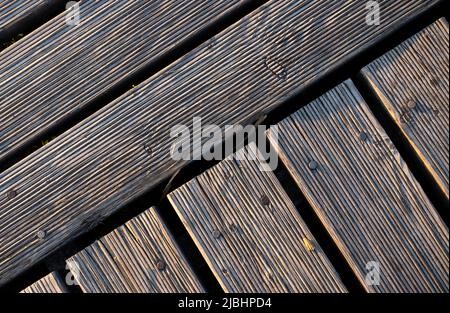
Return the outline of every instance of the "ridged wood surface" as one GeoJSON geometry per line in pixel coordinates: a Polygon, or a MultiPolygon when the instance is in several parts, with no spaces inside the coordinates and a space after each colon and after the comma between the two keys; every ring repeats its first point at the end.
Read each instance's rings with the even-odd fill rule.
{"type": "Polygon", "coordinates": [[[362,283],[369,292],[449,292],[449,234],[448,230],[390,140],[356,90],[352,82],[347,81],[305,107],[279,124],[278,143],[269,131],[270,138],[293,177],[362,283]],[[379,262],[381,283],[372,285],[370,272],[373,268],[371,262],[379,262]]]}
{"type": "MultiPolygon", "coordinates": [[[[174,140],[170,138],[170,129],[177,124],[191,125],[193,117],[201,117],[204,124],[228,125],[240,123],[246,124],[259,117],[262,111],[270,110],[341,62],[385,35],[394,27],[437,2],[424,0],[380,1],[384,13],[383,22],[379,27],[366,25],[366,3],[362,1],[334,1],[271,1],[151,78],[12,167],[0,174],[0,285],[56,250],[69,240],[87,231],[128,202],[170,176],[187,163],[173,160],[169,155],[174,140]],[[40,241],[35,233],[42,229],[46,231],[47,237],[40,241]]],[[[97,82],[90,87],[97,88],[97,82]]]]}
{"type": "Polygon", "coordinates": [[[154,61],[190,37],[198,33],[220,17],[243,3],[238,0],[195,1],[187,0],[165,1],[80,1],[80,26],[71,26],[66,23],[66,12],[61,14],[19,42],[0,54],[0,114],[1,118],[0,133],[0,160],[20,147],[23,143],[36,137],[72,114],[80,111],[96,98],[106,92],[128,76],[154,61]]]}
{"type": "Polygon", "coordinates": [[[2,28],[6,27],[16,22],[37,8],[45,4],[46,0],[2,0],[0,4],[0,33],[2,28]]]}
{"type": "Polygon", "coordinates": [[[374,62],[361,71],[390,114],[410,142],[445,194],[449,198],[449,78],[448,74],[449,66],[449,31],[448,24],[445,20],[441,19],[374,62]]]}
{"type": "Polygon", "coordinates": [[[52,273],[41,279],[35,283],[31,285],[22,291],[20,292],[23,293],[54,293],[52,294],[59,293],[66,293],[67,291],[58,274],[52,273]]]}
{"type": "Polygon", "coordinates": [[[335,270],[298,213],[295,207],[272,172],[265,172],[260,169],[269,167],[258,158],[254,144],[246,148],[170,194],[169,199],[223,288],[227,292],[237,293],[264,292],[342,292],[346,290],[335,270]],[[310,251],[303,241],[312,243],[315,251],[310,251]]]}
{"type": "Polygon", "coordinates": [[[71,258],[67,262],[71,271],[83,292],[90,293],[171,293],[204,292],[203,288],[176,244],[172,236],[158,215],[155,208],[151,208],[99,240],[71,258]]]}

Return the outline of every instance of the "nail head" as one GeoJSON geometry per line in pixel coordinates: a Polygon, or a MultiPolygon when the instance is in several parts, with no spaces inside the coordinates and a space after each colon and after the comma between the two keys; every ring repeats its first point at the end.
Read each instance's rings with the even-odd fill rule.
{"type": "Polygon", "coordinates": [[[217,239],[221,237],[221,232],[218,230],[214,230],[213,233],[212,232],[214,238],[217,239]]]}
{"type": "Polygon", "coordinates": [[[159,260],[156,264],[157,269],[160,271],[161,271],[165,270],[166,266],[166,264],[163,260],[159,260]]]}
{"type": "Polygon", "coordinates": [[[318,167],[318,163],[315,161],[310,161],[309,164],[309,168],[312,170],[316,170],[318,167]]]}
{"type": "Polygon", "coordinates": [[[407,106],[409,109],[413,109],[416,108],[416,104],[417,105],[415,101],[414,100],[410,100],[409,102],[408,100],[407,106]]]}
{"type": "Polygon", "coordinates": [[[7,192],[7,197],[8,199],[12,199],[16,197],[17,196],[17,192],[15,190],[11,190],[7,192]]]}
{"type": "Polygon", "coordinates": [[[261,201],[261,205],[262,204],[265,206],[269,206],[270,204],[270,200],[266,195],[262,195],[260,201],[261,201]]]}
{"type": "Polygon", "coordinates": [[[41,240],[45,239],[46,236],[46,232],[43,230],[39,230],[37,233],[37,235],[38,239],[42,239],[41,240]]]}

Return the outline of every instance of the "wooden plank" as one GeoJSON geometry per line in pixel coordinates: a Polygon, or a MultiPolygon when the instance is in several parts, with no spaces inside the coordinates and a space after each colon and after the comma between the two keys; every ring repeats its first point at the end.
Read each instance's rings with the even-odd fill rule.
{"type": "Polygon", "coordinates": [[[422,0],[380,1],[384,13],[383,22],[379,27],[367,26],[366,21],[366,5],[361,1],[271,1],[200,47],[62,135],[27,158],[0,174],[0,285],[59,248],[67,241],[93,228],[96,224],[128,202],[172,175],[187,163],[173,160],[170,156],[172,141],[169,135],[172,127],[179,124],[192,125],[192,117],[201,117],[204,124],[229,125],[246,124],[264,112],[279,105],[290,96],[314,81],[327,71],[384,36],[409,18],[439,2],[422,0]],[[36,239],[36,231],[46,229],[47,235],[44,241],[36,239]],[[286,74],[281,70],[277,76],[277,63],[286,65],[286,74]],[[295,40],[297,34],[304,34],[303,40],[295,40]]]}
{"type": "Polygon", "coordinates": [[[176,244],[172,236],[158,215],[155,208],[152,208],[123,225],[74,256],[67,261],[68,266],[82,290],[87,293],[171,293],[204,292],[203,288],[176,244]]]}
{"type": "Polygon", "coordinates": [[[279,124],[278,143],[269,131],[269,137],[288,169],[366,289],[371,292],[449,292],[449,234],[448,230],[385,132],[376,120],[351,82],[347,81],[313,102],[279,124]],[[381,279],[380,285],[372,285],[368,271],[373,265],[369,262],[379,262],[381,279]]]}
{"type": "Polygon", "coordinates": [[[446,21],[441,19],[363,69],[362,73],[371,86],[386,109],[401,129],[408,140],[431,173],[445,194],[449,197],[449,81],[448,73],[449,65],[449,29],[446,21]]]}
{"type": "Polygon", "coordinates": [[[50,274],[43,278],[38,281],[20,292],[23,293],[54,293],[52,294],[61,293],[66,293],[67,291],[66,287],[65,286],[58,275],[58,274],[54,273],[50,273],[50,274]]]}
{"type": "Polygon", "coordinates": [[[4,27],[5,28],[19,21],[29,14],[45,4],[46,0],[5,0],[0,3],[0,33],[4,27]]]}
{"type": "Polygon", "coordinates": [[[266,164],[258,158],[255,146],[251,144],[248,149],[239,152],[170,194],[169,199],[223,288],[227,292],[237,293],[298,292],[342,292],[346,290],[335,270],[309,230],[273,173],[260,171],[266,164]],[[304,246],[310,241],[311,247],[304,246]]]}
{"type": "Polygon", "coordinates": [[[181,0],[175,1],[159,1],[81,1],[80,6],[80,25],[75,27],[66,24],[66,12],[62,13],[9,49],[0,53],[0,115],[2,119],[0,127],[0,160],[18,149],[25,143],[42,134],[58,123],[83,109],[92,101],[112,88],[128,76],[157,60],[187,39],[197,34],[226,14],[242,5],[245,1],[236,0],[200,1],[181,0]]]}

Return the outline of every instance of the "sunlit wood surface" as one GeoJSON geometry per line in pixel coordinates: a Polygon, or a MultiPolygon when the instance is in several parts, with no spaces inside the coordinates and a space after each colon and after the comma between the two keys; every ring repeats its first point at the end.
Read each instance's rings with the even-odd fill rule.
{"type": "MultiPolygon", "coordinates": [[[[48,20],[16,42],[14,36],[0,53],[0,263],[0,286],[18,285],[32,292],[84,291],[89,292],[202,292],[209,289],[201,278],[208,277],[226,292],[345,292],[356,288],[347,285],[348,274],[368,292],[448,292],[449,259],[448,228],[439,202],[448,195],[448,124],[448,22],[435,18],[427,28],[421,16],[433,15],[441,0],[380,0],[381,25],[367,24],[367,1],[234,0],[120,1],[85,1],[80,1],[80,24],[67,23],[68,11],[48,20]],[[203,173],[178,174],[192,162],[173,160],[171,130],[181,123],[193,131],[192,122],[197,116],[204,125],[248,125],[275,118],[281,129],[281,141],[274,140],[273,129],[268,134],[284,167],[277,169],[295,182],[288,186],[272,172],[259,171],[263,160],[225,161],[203,173]],[[80,265],[79,286],[67,286],[54,272],[33,285],[29,277],[36,277],[35,267],[50,271],[67,260],[73,272],[80,265]],[[153,208],[140,215],[129,213],[123,226],[114,219],[135,201],[146,208],[160,206],[160,197],[174,219],[162,220],[153,208]],[[403,158],[392,143],[394,126],[400,143],[412,146],[419,159],[403,158]],[[382,282],[376,286],[367,279],[369,264],[379,262],[382,282]],[[431,186],[444,193],[430,194],[421,177],[414,176],[419,168],[427,167],[431,186]],[[332,90],[316,92],[317,86],[336,79],[334,86],[353,77],[332,90]],[[368,106],[385,108],[375,116],[384,116],[392,125],[377,120],[368,106]],[[416,20],[422,23],[418,35],[404,34],[416,20]],[[305,219],[297,198],[306,198],[303,204],[313,216],[305,219]],[[184,256],[178,243],[188,241],[193,249],[184,256]],[[184,221],[180,237],[171,235],[179,220],[184,221]],[[346,263],[331,257],[329,250],[344,254],[346,263]],[[295,103],[296,99],[310,96],[311,91],[318,100],[295,103]],[[170,204],[164,192],[149,200],[149,193],[170,190],[170,204]],[[396,48],[387,42],[395,37],[406,41],[396,48]],[[173,176],[184,183],[170,189],[173,176]],[[108,236],[96,236],[106,226],[108,236]],[[192,255],[206,264],[193,264],[192,255]],[[326,244],[318,245],[316,238],[322,238],[326,244]],[[337,72],[344,76],[338,79],[332,76],[337,72]]],[[[44,1],[9,0],[0,2],[0,25],[19,25],[22,17],[37,11],[44,1]]],[[[188,147],[198,152],[192,141],[188,147]]]]}

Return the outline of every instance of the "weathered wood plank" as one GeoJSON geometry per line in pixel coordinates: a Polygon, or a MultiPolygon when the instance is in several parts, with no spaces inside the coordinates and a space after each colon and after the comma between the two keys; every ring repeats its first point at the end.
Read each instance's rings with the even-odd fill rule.
{"type": "Polygon", "coordinates": [[[80,25],[74,27],[66,24],[66,11],[9,49],[0,53],[0,160],[18,149],[22,145],[43,133],[53,126],[84,108],[94,99],[112,88],[128,76],[155,61],[188,38],[193,36],[230,11],[239,7],[246,1],[234,0],[225,0],[211,1],[207,0],[193,1],[188,0],[166,1],[81,1],[80,6],[80,25]]]}
{"type": "Polygon", "coordinates": [[[170,129],[177,124],[191,125],[193,117],[201,117],[204,124],[215,124],[221,126],[248,123],[262,111],[270,110],[344,60],[378,40],[415,14],[434,5],[437,1],[416,0],[380,1],[383,11],[383,23],[378,27],[366,25],[366,3],[362,1],[334,1],[271,1],[174,64],[157,74],[22,161],[0,174],[0,285],[62,246],[65,242],[91,229],[104,218],[174,173],[188,162],[177,162],[170,157],[171,146],[170,129]],[[36,239],[36,234],[41,228],[48,234],[44,240],[36,239]]]}
{"type": "Polygon", "coordinates": [[[151,208],[99,240],[74,256],[67,261],[68,266],[82,290],[87,293],[169,293],[204,292],[203,288],[176,244],[172,236],[158,215],[155,208],[151,208]]]}
{"type": "Polygon", "coordinates": [[[435,179],[445,194],[449,197],[449,80],[448,72],[449,66],[449,31],[447,21],[441,19],[368,66],[363,69],[362,73],[373,89],[391,116],[395,121],[435,179]]]}
{"type": "Polygon", "coordinates": [[[42,0],[3,0],[0,4],[0,33],[3,28],[7,27],[12,24],[15,23],[38,8],[44,5],[48,1],[42,0]]]}
{"type": "Polygon", "coordinates": [[[449,234],[448,230],[385,132],[376,120],[351,82],[347,81],[305,107],[279,124],[278,143],[269,130],[269,136],[287,167],[366,289],[371,292],[449,292],[449,234]],[[372,285],[366,279],[371,261],[380,264],[381,280],[379,285],[372,285]]]}
{"type": "Polygon", "coordinates": [[[239,293],[260,292],[342,292],[346,290],[333,267],[309,230],[273,173],[260,171],[266,164],[258,158],[255,146],[251,144],[248,149],[242,150],[169,195],[169,199],[223,288],[227,292],[239,293]],[[304,245],[308,242],[313,245],[309,248],[304,245]]]}
{"type": "Polygon", "coordinates": [[[50,274],[33,284],[25,289],[20,292],[22,293],[66,293],[67,289],[59,276],[55,273],[50,273],[50,274]]]}

